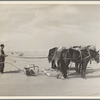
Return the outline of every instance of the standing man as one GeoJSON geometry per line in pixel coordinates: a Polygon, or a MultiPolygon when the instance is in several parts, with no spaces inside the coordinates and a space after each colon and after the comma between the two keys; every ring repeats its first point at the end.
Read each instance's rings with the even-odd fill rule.
{"type": "Polygon", "coordinates": [[[0,71],[3,75],[5,63],[5,57],[7,57],[7,56],[4,52],[4,44],[1,44],[0,47],[1,47],[0,50],[0,71]]]}

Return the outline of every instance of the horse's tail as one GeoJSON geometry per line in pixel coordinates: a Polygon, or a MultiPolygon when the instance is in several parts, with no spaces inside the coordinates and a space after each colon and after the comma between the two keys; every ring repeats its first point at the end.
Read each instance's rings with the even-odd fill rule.
{"type": "Polygon", "coordinates": [[[57,47],[53,48],[49,50],[48,58],[49,64],[52,60],[54,55],[56,50],[57,50],[57,47]]]}

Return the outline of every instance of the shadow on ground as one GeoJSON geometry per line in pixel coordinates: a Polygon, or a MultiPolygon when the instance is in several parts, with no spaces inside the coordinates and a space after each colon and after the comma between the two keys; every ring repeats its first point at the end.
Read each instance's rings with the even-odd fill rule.
{"type": "Polygon", "coordinates": [[[13,73],[13,74],[17,73],[21,73],[21,70],[14,70],[12,71],[8,71],[4,72],[4,74],[13,73]]]}
{"type": "MultiPolygon", "coordinates": [[[[100,75],[96,75],[96,73],[100,72],[100,69],[87,69],[86,72],[86,77],[87,79],[92,78],[100,78],[100,75]]],[[[69,78],[81,78],[81,74],[79,73],[73,72],[69,74],[69,78]]],[[[71,71],[73,70],[72,68],[71,71]]]]}

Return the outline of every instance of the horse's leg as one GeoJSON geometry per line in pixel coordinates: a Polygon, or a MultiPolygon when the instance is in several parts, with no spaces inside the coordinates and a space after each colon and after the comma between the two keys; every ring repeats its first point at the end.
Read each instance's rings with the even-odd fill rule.
{"type": "Polygon", "coordinates": [[[58,68],[58,59],[56,59],[55,62],[55,68],[58,68]]]}
{"type": "Polygon", "coordinates": [[[66,71],[67,79],[68,77],[68,73],[69,67],[68,67],[70,63],[70,61],[68,61],[65,68],[67,69],[65,69],[66,71]]]}
{"type": "Polygon", "coordinates": [[[65,64],[64,60],[61,59],[60,61],[61,65],[62,66],[58,68],[60,68],[60,72],[62,73],[64,78],[68,77],[66,75],[65,68],[65,64]]]}
{"type": "Polygon", "coordinates": [[[62,77],[62,72],[61,65],[61,61],[59,59],[57,62],[57,72],[58,72],[57,77],[58,79],[61,75],[62,77]]]}
{"type": "Polygon", "coordinates": [[[79,65],[78,72],[81,73],[82,66],[80,62],[79,65]]]}
{"type": "Polygon", "coordinates": [[[67,71],[67,67],[65,66],[63,70],[63,76],[64,78],[68,78],[67,71]]]}
{"type": "Polygon", "coordinates": [[[54,59],[51,63],[51,68],[53,68],[54,64],[53,65],[54,61],[54,59]]]}
{"type": "Polygon", "coordinates": [[[63,73],[63,67],[62,69],[63,65],[62,63],[64,62],[62,60],[58,60],[57,64],[58,64],[57,72],[58,70],[57,78],[59,78],[59,75],[60,77],[63,73]]]}
{"type": "Polygon", "coordinates": [[[54,59],[52,62],[52,68],[55,69],[56,68],[55,61],[54,59]]]}
{"type": "Polygon", "coordinates": [[[83,65],[82,70],[81,78],[82,76],[82,78],[86,78],[85,71],[86,73],[86,66],[83,65]]]}
{"type": "Polygon", "coordinates": [[[83,62],[82,65],[82,72],[81,76],[82,78],[86,78],[86,68],[89,60],[87,60],[83,62]]]}
{"type": "Polygon", "coordinates": [[[61,64],[59,60],[57,62],[57,70],[60,70],[61,66],[61,64]]]}
{"type": "Polygon", "coordinates": [[[68,68],[68,64],[69,66],[70,61],[65,62],[64,60],[64,63],[62,64],[64,64],[62,68],[62,73],[64,78],[68,78],[68,73],[67,75],[68,68]]]}
{"type": "Polygon", "coordinates": [[[81,76],[83,79],[83,63],[81,63],[82,67],[81,76]]]}
{"type": "Polygon", "coordinates": [[[78,72],[78,64],[79,63],[75,62],[75,68],[77,74],[78,72]]]}

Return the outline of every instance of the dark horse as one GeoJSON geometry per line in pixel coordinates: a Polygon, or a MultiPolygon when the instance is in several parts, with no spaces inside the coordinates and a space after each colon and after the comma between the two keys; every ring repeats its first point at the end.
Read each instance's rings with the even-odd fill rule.
{"type": "Polygon", "coordinates": [[[94,59],[98,64],[99,62],[99,52],[95,50],[97,49],[93,49],[87,48],[89,49],[83,48],[85,49],[76,50],[72,48],[68,48],[70,49],[63,49],[61,53],[61,55],[59,59],[59,62],[61,66],[60,65],[60,70],[62,73],[64,78],[65,78],[69,77],[67,75],[68,65],[69,65],[71,61],[75,63],[76,64],[80,64],[81,68],[82,66],[81,77],[84,78],[86,77],[85,73],[86,75],[86,69],[88,62],[92,59],[94,59]]]}
{"type": "Polygon", "coordinates": [[[49,50],[48,59],[49,63],[51,63],[51,67],[54,69],[59,69],[59,60],[62,50],[66,48],[64,47],[55,47],[49,50]]]}

